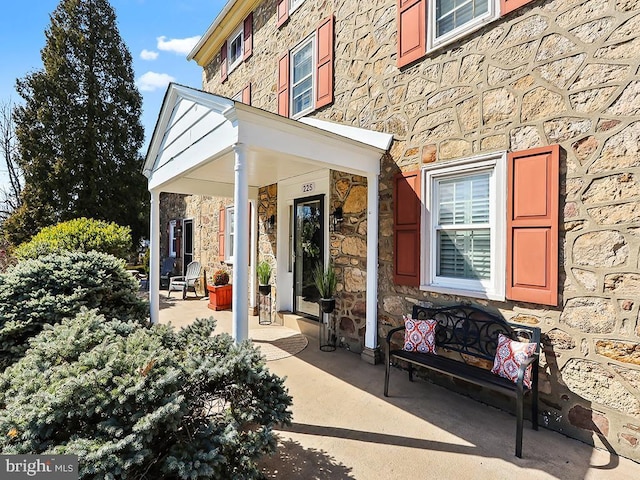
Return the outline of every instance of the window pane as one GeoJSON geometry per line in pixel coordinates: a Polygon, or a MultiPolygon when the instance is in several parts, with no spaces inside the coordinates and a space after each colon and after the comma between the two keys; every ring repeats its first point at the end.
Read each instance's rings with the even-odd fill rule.
{"type": "Polygon", "coordinates": [[[311,74],[312,70],[312,44],[310,43],[304,47],[293,55],[293,83],[295,84],[311,74]]]}
{"type": "Polygon", "coordinates": [[[242,32],[230,42],[229,47],[229,63],[234,64],[242,55],[242,32]]]}
{"type": "Polygon", "coordinates": [[[228,245],[227,250],[228,252],[227,257],[233,257],[234,253],[234,244],[233,246],[234,241],[235,223],[235,215],[234,210],[235,209],[231,208],[227,210],[227,225],[228,245]]]}
{"type": "Polygon", "coordinates": [[[459,27],[488,12],[488,0],[436,0],[436,37],[441,36],[459,27]]]}
{"type": "Polygon", "coordinates": [[[490,232],[487,228],[478,230],[438,231],[438,268],[437,275],[442,276],[477,280],[490,278],[490,232]]]}
{"type": "Polygon", "coordinates": [[[304,81],[293,87],[293,113],[295,114],[300,112],[310,107],[312,98],[312,78],[310,77],[304,81]]]}
{"type": "Polygon", "coordinates": [[[438,191],[438,225],[455,225],[489,223],[489,173],[483,173],[474,175],[453,178],[439,181],[437,185],[438,191]]]}

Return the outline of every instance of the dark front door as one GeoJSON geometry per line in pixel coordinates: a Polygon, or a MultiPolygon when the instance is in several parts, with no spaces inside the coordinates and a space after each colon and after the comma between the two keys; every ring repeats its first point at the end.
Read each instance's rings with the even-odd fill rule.
{"type": "Polygon", "coordinates": [[[187,267],[189,263],[193,262],[193,220],[184,220],[183,225],[183,275],[186,274],[187,267]]]}
{"type": "Polygon", "coordinates": [[[320,313],[318,304],[319,296],[313,280],[313,272],[317,265],[324,265],[324,199],[323,195],[301,199],[297,199],[294,203],[295,225],[294,239],[295,251],[294,276],[294,309],[296,313],[318,318],[320,313]]]}

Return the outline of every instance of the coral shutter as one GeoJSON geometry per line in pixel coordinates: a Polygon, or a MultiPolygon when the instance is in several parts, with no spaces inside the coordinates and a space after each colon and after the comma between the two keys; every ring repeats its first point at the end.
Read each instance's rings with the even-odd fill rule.
{"type": "Polygon", "coordinates": [[[420,171],[395,174],[394,182],[394,282],[399,285],[419,286],[420,281],[420,225],[421,211],[420,188],[420,171]]]}
{"type": "Polygon", "coordinates": [[[333,71],[334,49],[334,17],[332,15],[320,23],[316,30],[316,56],[317,60],[316,71],[316,90],[315,107],[319,108],[333,102],[333,94],[334,78],[333,71]]]}
{"type": "Polygon", "coordinates": [[[227,80],[228,74],[227,50],[227,42],[225,41],[221,47],[220,58],[221,58],[220,63],[221,82],[225,82],[227,80]]]}
{"type": "Polygon", "coordinates": [[[246,104],[247,105],[251,105],[251,83],[248,83],[242,90],[242,103],[246,104]]]}
{"type": "Polygon", "coordinates": [[[285,23],[289,17],[288,6],[288,0],[278,0],[277,7],[277,27],[279,27],[285,23]]]}
{"type": "Polygon", "coordinates": [[[278,75],[277,92],[278,114],[288,117],[289,115],[289,53],[287,52],[282,56],[281,56],[278,62],[278,75]]]}
{"type": "Polygon", "coordinates": [[[558,295],[559,175],[559,145],[510,153],[508,157],[507,176],[507,278],[506,293],[508,299],[557,306],[558,295]]]}
{"type": "Polygon", "coordinates": [[[397,0],[397,26],[398,30],[397,49],[397,64],[400,68],[422,57],[426,52],[426,17],[425,8],[426,0],[397,0]]]}
{"type": "Polygon", "coordinates": [[[501,15],[505,15],[510,12],[524,5],[533,1],[534,0],[500,0],[500,11],[501,15]]]}
{"type": "Polygon", "coordinates": [[[225,260],[225,215],[226,211],[224,207],[219,209],[219,215],[218,235],[219,253],[218,258],[221,262],[225,260]]]}
{"type": "Polygon", "coordinates": [[[253,14],[251,11],[244,21],[243,32],[243,50],[244,48],[243,57],[243,61],[247,59],[251,56],[252,52],[253,40],[252,32],[253,22],[253,14]]]}

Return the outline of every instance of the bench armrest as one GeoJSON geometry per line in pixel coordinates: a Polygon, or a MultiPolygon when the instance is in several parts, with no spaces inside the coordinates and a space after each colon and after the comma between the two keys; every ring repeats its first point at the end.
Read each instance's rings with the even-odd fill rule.
{"type": "Polygon", "coordinates": [[[387,335],[386,342],[389,347],[391,343],[391,339],[394,334],[400,331],[406,330],[404,325],[391,329],[387,335]]]}
{"type": "MultiPolygon", "coordinates": [[[[538,353],[536,353],[524,361],[520,365],[518,373],[517,382],[516,382],[519,387],[523,386],[524,376],[527,368],[535,362],[537,365],[538,357],[538,353]]],[[[532,387],[534,386],[533,383],[533,374],[532,377],[532,387]]]]}

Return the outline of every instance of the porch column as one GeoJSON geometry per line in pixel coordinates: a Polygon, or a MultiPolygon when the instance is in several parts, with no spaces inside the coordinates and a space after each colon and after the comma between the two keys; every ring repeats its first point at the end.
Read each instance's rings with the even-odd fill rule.
{"type": "Polygon", "coordinates": [[[365,361],[372,364],[377,364],[380,360],[380,353],[378,345],[377,324],[377,301],[378,287],[377,283],[378,271],[378,223],[379,219],[378,198],[379,180],[377,174],[368,173],[367,176],[367,265],[366,315],[365,344],[361,357],[365,361]]]}
{"type": "Polygon", "coordinates": [[[257,305],[256,301],[257,267],[257,239],[258,235],[257,218],[257,199],[251,201],[249,206],[250,212],[249,212],[251,220],[250,228],[251,232],[250,245],[250,253],[249,257],[250,263],[249,286],[249,305],[253,313],[257,305]]]}
{"type": "Polygon", "coordinates": [[[150,244],[149,285],[150,313],[150,321],[157,324],[159,320],[159,299],[160,265],[160,207],[159,202],[160,192],[152,189],[150,203],[150,244]]]}
{"type": "Polygon", "coordinates": [[[248,189],[247,152],[245,144],[235,144],[234,148],[235,158],[234,208],[235,218],[235,229],[233,243],[234,262],[233,267],[232,316],[232,335],[237,343],[248,339],[248,278],[249,248],[250,242],[248,224],[248,189]]]}

